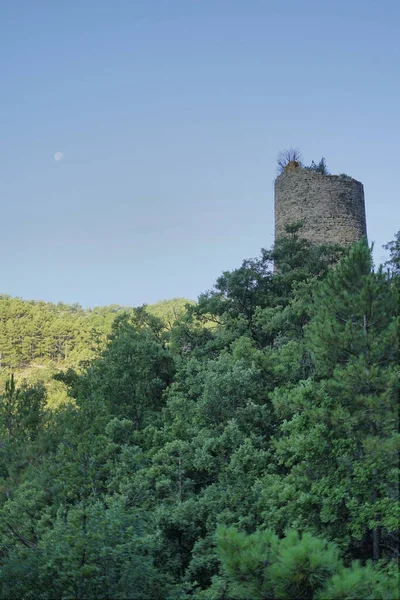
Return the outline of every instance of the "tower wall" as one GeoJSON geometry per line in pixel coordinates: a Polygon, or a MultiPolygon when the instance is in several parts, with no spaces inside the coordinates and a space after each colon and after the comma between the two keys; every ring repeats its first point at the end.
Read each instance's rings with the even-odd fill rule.
{"type": "Polygon", "coordinates": [[[354,179],[333,175],[326,175],[300,168],[285,171],[275,179],[275,239],[286,236],[285,227],[301,220],[304,224],[301,232],[301,236],[316,244],[335,243],[342,245],[348,245],[367,235],[365,210],[364,191],[362,183],[354,179]]]}

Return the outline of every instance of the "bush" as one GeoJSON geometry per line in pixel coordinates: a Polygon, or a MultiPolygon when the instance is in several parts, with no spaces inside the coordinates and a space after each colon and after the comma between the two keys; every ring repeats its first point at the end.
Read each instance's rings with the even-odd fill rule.
{"type": "Polygon", "coordinates": [[[300,149],[292,148],[280,152],[277,158],[277,169],[279,174],[283,172],[290,163],[296,164],[294,165],[298,166],[302,166],[301,154],[299,150],[300,149]]]}

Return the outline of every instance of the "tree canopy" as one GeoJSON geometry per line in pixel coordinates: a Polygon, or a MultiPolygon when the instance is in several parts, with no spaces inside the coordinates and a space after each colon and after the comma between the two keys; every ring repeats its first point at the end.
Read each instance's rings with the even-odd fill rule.
{"type": "Polygon", "coordinates": [[[4,600],[201,599],[209,600],[302,598],[311,600],[398,599],[399,517],[398,453],[399,347],[399,276],[396,239],[387,246],[392,256],[388,264],[375,268],[365,239],[348,249],[313,245],[301,238],[301,224],[294,224],[274,247],[220,277],[194,304],[180,299],[130,310],[116,306],[83,311],[82,307],[29,302],[3,296],[0,300],[0,348],[4,386],[0,398],[0,584],[4,600]]]}

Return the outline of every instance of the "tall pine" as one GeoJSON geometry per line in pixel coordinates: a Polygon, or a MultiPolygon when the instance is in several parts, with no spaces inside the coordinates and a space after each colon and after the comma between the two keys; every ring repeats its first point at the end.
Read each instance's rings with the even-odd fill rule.
{"type": "Polygon", "coordinates": [[[393,557],[398,555],[398,448],[399,350],[398,327],[398,299],[395,287],[381,268],[374,273],[370,250],[363,240],[358,243],[317,288],[314,300],[315,316],[306,329],[307,344],[315,366],[314,377],[305,382],[276,391],[273,396],[275,408],[284,420],[275,442],[281,474],[274,493],[265,492],[267,503],[274,505],[284,493],[286,499],[285,516],[292,525],[326,531],[354,555],[377,560],[383,556],[393,557]]]}

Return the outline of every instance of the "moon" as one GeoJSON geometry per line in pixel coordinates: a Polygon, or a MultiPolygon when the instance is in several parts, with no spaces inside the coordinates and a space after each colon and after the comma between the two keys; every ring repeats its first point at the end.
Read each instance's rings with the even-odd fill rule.
{"type": "Polygon", "coordinates": [[[64,158],[64,154],[63,153],[58,151],[54,155],[54,160],[56,161],[60,161],[64,158]]]}

